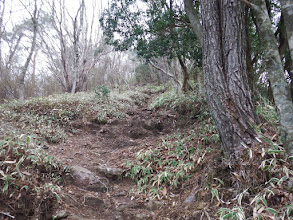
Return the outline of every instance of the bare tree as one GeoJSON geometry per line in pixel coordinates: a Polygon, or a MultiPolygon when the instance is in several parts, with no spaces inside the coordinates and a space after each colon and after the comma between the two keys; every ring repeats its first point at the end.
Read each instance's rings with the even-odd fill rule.
{"type": "MultiPolygon", "coordinates": [[[[94,71],[90,76],[91,80],[91,87],[94,87],[94,84],[107,84],[114,88],[119,87],[125,86],[129,87],[131,82],[134,77],[135,68],[138,62],[136,57],[133,53],[129,52],[112,51],[105,55],[101,58],[94,71]]],[[[105,48],[106,52],[107,51],[111,50],[111,47],[105,48]]]]}
{"type": "Polygon", "coordinates": [[[32,25],[32,31],[33,35],[31,44],[28,56],[27,57],[24,66],[22,67],[19,79],[19,100],[23,101],[25,96],[25,89],[24,91],[25,83],[25,77],[28,70],[28,67],[31,61],[33,53],[34,53],[36,46],[37,37],[38,27],[38,17],[39,13],[37,4],[37,0],[34,0],[34,8],[33,13],[31,13],[29,8],[23,3],[21,2],[22,5],[26,8],[28,13],[30,14],[32,25]]]}
{"type": "Polygon", "coordinates": [[[92,69],[94,68],[103,53],[100,46],[100,36],[99,29],[95,29],[95,9],[96,7],[93,2],[93,12],[91,17],[89,18],[87,7],[84,0],[81,1],[78,8],[74,14],[67,7],[65,0],[55,0],[51,3],[49,3],[51,14],[47,16],[50,18],[46,28],[47,30],[42,35],[44,46],[44,52],[47,56],[49,62],[47,62],[49,69],[55,76],[62,87],[63,91],[74,93],[79,91],[83,91],[87,89],[88,78],[92,69]]]}
{"type": "Polygon", "coordinates": [[[178,78],[178,71],[177,63],[171,61],[163,57],[164,58],[156,58],[149,62],[151,66],[161,73],[162,74],[163,74],[172,80],[177,88],[182,88],[182,86],[183,86],[181,82],[178,78]]]}
{"type": "Polygon", "coordinates": [[[20,59],[21,55],[19,53],[22,47],[21,44],[24,37],[24,32],[29,29],[27,20],[24,20],[19,23],[14,24],[12,20],[12,10],[13,4],[4,0],[0,1],[0,92],[0,98],[3,99],[17,98],[19,95],[18,86],[19,79],[20,59]]]}

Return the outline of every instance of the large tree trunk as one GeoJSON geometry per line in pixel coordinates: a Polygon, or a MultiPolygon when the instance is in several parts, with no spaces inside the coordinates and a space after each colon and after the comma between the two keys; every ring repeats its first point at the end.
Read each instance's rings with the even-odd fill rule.
{"type": "Polygon", "coordinates": [[[256,133],[250,123],[256,124],[257,120],[254,111],[248,84],[246,68],[245,34],[243,30],[245,31],[244,6],[240,1],[224,0],[201,0],[203,31],[203,60],[204,80],[208,104],[222,142],[222,147],[226,155],[237,159],[244,145],[250,145],[255,141],[256,133]]]}
{"type": "Polygon", "coordinates": [[[272,89],[275,102],[279,115],[281,129],[284,137],[284,145],[290,156],[293,156],[293,104],[289,93],[288,84],[285,79],[283,67],[282,63],[278,49],[278,44],[276,39],[274,33],[269,16],[266,5],[262,0],[252,0],[250,6],[253,10],[256,18],[257,26],[260,36],[261,42],[265,52],[265,56],[266,66],[268,74],[272,89]]]}
{"type": "Polygon", "coordinates": [[[221,19],[222,33],[222,49],[224,53],[224,68],[226,76],[226,80],[228,84],[228,89],[238,109],[237,110],[244,119],[255,123],[259,122],[255,112],[254,106],[252,101],[250,89],[248,81],[248,76],[246,62],[246,50],[247,46],[246,33],[245,24],[246,26],[245,17],[245,5],[239,1],[236,3],[232,0],[222,0],[222,15],[221,19]]]}
{"type": "Polygon", "coordinates": [[[288,71],[290,76],[291,82],[290,84],[291,96],[293,102],[293,72],[292,74],[293,68],[293,25],[293,4],[292,0],[281,0],[281,5],[282,15],[284,18],[286,32],[287,38],[290,54],[291,60],[286,60],[289,64],[290,66],[286,68],[290,70],[292,71],[288,71]]]}

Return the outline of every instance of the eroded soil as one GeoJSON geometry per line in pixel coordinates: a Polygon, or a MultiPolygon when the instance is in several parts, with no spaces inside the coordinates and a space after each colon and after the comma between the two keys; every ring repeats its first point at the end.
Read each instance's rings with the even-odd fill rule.
{"type": "MultiPolygon", "coordinates": [[[[148,146],[159,142],[162,136],[175,132],[177,115],[172,112],[163,110],[154,112],[147,109],[146,106],[135,106],[132,110],[128,111],[125,118],[109,121],[105,124],[96,124],[88,122],[76,121],[72,124],[72,129],[67,140],[62,144],[46,146],[48,152],[60,160],[66,165],[71,166],[77,165],[85,168],[93,172],[99,176],[105,176],[98,167],[122,168],[122,164],[126,161],[134,157],[137,151],[148,146]]],[[[129,191],[135,187],[135,183],[126,178],[117,178],[117,176],[107,176],[110,185],[106,192],[95,192],[83,189],[76,186],[68,179],[62,188],[61,198],[63,204],[58,208],[69,214],[68,219],[155,219],[155,212],[162,207],[164,203],[156,203],[152,201],[146,201],[134,199],[129,196],[129,191]],[[104,203],[99,206],[99,202],[104,203]]]]}

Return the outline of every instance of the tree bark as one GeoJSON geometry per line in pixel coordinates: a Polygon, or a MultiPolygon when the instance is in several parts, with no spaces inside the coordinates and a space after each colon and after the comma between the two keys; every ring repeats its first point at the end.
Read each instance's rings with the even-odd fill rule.
{"type": "Polygon", "coordinates": [[[253,10],[256,18],[257,26],[260,36],[261,42],[263,46],[265,52],[265,56],[266,66],[274,97],[275,103],[276,104],[279,116],[281,129],[282,131],[284,141],[284,145],[289,155],[292,156],[293,154],[293,104],[289,93],[288,84],[285,79],[283,67],[282,63],[278,49],[278,44],[274,34],[267,8],[263,0],[252,0],[250,6],[253,10]]]}
{"type": "Polygon", "coordinates": [[[251,46],[250,38],[249,37],[249,24],[250,14],[249,10],[250,10],[247,6],[245,16],[245,22],[246,40],[247,49],[246,52],[246,63],[247,67],[248,81],[250,89],[252,94],[254,94],[254,75],[252,59],[251,46]]]}
{"type": "Polygon", "coordinates": [[[5,69],[10,69],[11,67],[12,61],[19,46],[21,39],[24,35],[21,33],[17,39],[17,41],[14,47],[10,49],[9,57],[5,67],[5,69]]]}
{"type": "Polygon", "coordinates": [[[292,0],[280,0],[281,4],[282,15],[284,16],[284,20],[286,29],[286,31],[288,42],[290,52],[291,60],[293,60],[293,4],[292,0]]]}
{"type": "Polygon", "coordinates": [[[178,58],[183,74],[183,80],[182,89],[185,94],[188,90],[192,89],[189,83],[188,84],[189,78],[189,74],[186,66],[183,60],[179,55],[178,58]]]}
{"type": "Polygon", "coordinates": [[[202,28],[198,14],[195,9],[193,4],[193,0],[184,0],[184,7],[188,17],[190,21],[191,26],[201,45],[202,45],[202,28]]]}
{"type": "Polygon", "coordinates": [[[293,66],[293,4],[292,0],[280,0],[281,4],[281,7],[282,15],[284,18],[286,32],[288,44],[290,55],[291,60],[289,62],[287,59],[287,62],[291,65],[286,68],[290,70],[292,71],[288,71],[291,80],[290,85],[290,89],[292,101],[293,101],[293,73],[292,73],[293,68],[292,64],[293,66]]]}
{"type": "Polygon", "coordinates": [[[84,10],[85,5],[84,0],[82,0],[80,7],[77,13],[73,24],[74,28],[73,41],[74,55],[74,67],[73,71],[72,88],[71,93],[76,93],[79,86],[79,81],[78,83],[80,72],[80,55],[81,57],[80,50],[80,38],[81,32],[83,28],[84,18],[85,8],[84,10]],[[80,18],[80,24],[78,25],[77,19],[79,14],[80,18]]]}
{"type": "Polygon", "coordinates": [[[217,129],[220,135],[223,150],[226,156],[238,159],[241,150],[246,145],[250,145],[255,141],[256,133],[251,125],[257,123],[250,95],[247,77],[245,44],[246,42],[244,30],[245,21],[244,18],[244,4],[238,1],[226,0],[201,0],[203,31],[203,61],[204,81],[207,99],[212,116],[217,129]]]}
{"type": "Polygon", "coordinates": [[[229,91],[235,103],[238,108],[239,113],[247,119],[252,122],[258,123],[259,122],[255,112],[254,106],[252,101],[250,89],[248,81],[248,75],[246,63],[246,50],[247,46],[246,33],[245,24],[246,26],[245,17],[245,6],[242,2],[234,3],[230,0],[222,0],[222,19],[221,17],[222,25],[222,49],[224,53],[224,67],[229,91]]]}

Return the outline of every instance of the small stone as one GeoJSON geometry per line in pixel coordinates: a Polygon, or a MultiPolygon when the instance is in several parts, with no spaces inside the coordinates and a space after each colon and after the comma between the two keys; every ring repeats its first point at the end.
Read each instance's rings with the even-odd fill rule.
{"type": "Polygon", "coordinates": [[[91,197],[85,197],[85,201],[84,204],[92,207],[99,208],[104,205],[104,201],[101,199],[97,197],[93,197],[89,196],[91,197]]]}
{"type": "Polygon", "coordinates": [[[97,172],[98,171],[102,173],[107,177],[111,177],[110,178],[117,176],[116,177],[120,176],[123,172],[123,169],[117,168],[106,167],[102,166],[98,166],[97,168],[97,172]]]}
{"type": "Polygon", "coordinates": [[[74,215],[71,215],[67,217],[66,220],[84,220],[78,216],[74,215]]]}
{"type": "Polygon", "coordinates": [[[108,131],[106,129],[102,129],[98,132],[101,133],[106,133],[108,131]]]}
{"type": "Polygon", "coordinates": [[[152,216],[150,214],[144,213],[140,213],[136,215],[135,218],[136,219],[142,219],[143,220],[152,219],[152,216]]]}
{"type": "Polygon", "coordinates": [[[114,194],[113,193],[113,197],[122,197],[127,196],[127,192],[125,191],[121,191],[119,192],[118,192],[114,194]]]}
{"type": "Polygon", "coordinates": [[[55,220],[64,219],[68,217],[69,215],[70,214],[66,211],[64,210],[60,210],[62,211],[57,212],[55,216],[54,217],[55,220]]]}
{"type": "Polygon", "coordinates": [[[192,194],[190,195],[185,199],[184,203],[190,204],[191,203],[195,201],[195,194],[192,194]]]}
{"type": "Polygon", "coordinates": [[[148,210],[153,211],[160,209],[163,205],[162,202],[156,201],[150,201],[146,203],[145,206],[148,210]]]}
{"type": "Polygon", "coordinates": [[[123,213],[119,211],[115,211],[112,216],[114,220],[124,220],[123,213]]]}
{"type": "Polygon", "coordinates": [[[42,148],[44,149],[48,149],[50,147],[47,145],[43,145],[42,148]]]}
{"type": "Polygon", "coordinates": [[[115,119],[113,121],[112,119],[109,123],[112,125],[118,125],[119,124],[119,120],[115,119]]]}
{"type": "Polygon", "coordinates": [[[198,202],[200,203],[196,204],[196,209],[198,210],[202,210],[205,206],[206,208],[206,203],[204,202],[198,202]]]}
{"type": "Polygon", "coordinates": [[[101,128],[100,127],[99,125],[95,123],[88,122],[84,125],[87,127],[91,129],[97,130],[101,128]]]}
{"type": "Polygon", "coordinates": [[[118,207],[118,211],[123,211],[123,210],[131,208],[132,209],[137,209],[141,207],[141,205],[133,201],[131,202],[122,204],[118,207]]]}

